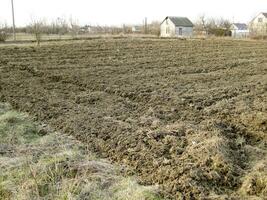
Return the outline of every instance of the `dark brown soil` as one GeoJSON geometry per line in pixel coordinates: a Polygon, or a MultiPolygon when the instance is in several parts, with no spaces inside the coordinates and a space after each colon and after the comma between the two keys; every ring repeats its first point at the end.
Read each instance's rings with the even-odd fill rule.
{"type": "Polygon", "coordinates": [[[44,44],[39,48],[28,45],[0,47],[0,101],[7,101],[16,108],[33,115],[39,120],[47,123],[58,131],[73,135],[80,140],[87,143],[93,150],[110,159],[121,164],[126,164],[140,177],[140,181],[145,184],[160,184],[165,197],[180,199],[223,199],[232,198],[236,199],[254,197],[264,198],[267,194],[267,166],[266,162],[267,126],[267,43],[259,41],[203,40],[191,40],[105,39],[86,41],[64,42],[44,44]],[[259,177],[265,177],[262,183],[259,177]]]}

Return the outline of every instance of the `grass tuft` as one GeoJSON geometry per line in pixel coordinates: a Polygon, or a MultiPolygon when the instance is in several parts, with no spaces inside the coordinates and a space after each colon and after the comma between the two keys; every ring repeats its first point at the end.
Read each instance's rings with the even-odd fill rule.
{"type": "Polygon", "coordinates": [[[65,135],[56,133],[40,134],[38,125],[30,120],[28,116],[11,110],[6,106],[0,103],[0,169],[0,200],[19,199],[52,199],[62,200],[77,199],[88,199],[92,200],[103,199],[127,199],[131,200],[152,199],[159,199],[154,188],[142,186],[136,183],[134,179],[125,178],[119,174],[119,168],[103,160],[97,159],[95,155],[87,151],[84,145],[70,137],[65,135]]]}

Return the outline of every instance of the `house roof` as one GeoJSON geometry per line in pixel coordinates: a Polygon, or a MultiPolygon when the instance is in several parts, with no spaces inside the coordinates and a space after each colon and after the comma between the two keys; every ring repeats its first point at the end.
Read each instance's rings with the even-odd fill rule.
{"type": "Polygon", "coordinates": [[[169,17],[169,16],[165,18],[165,21],[168,17],[175,25],[176,26],[191,27],[193,27],[194,26],[192,22],[186,17],[169,17]]]}
{"type": "Polygon", "coordinates": [[[233,23],[233,25],[237,27],[238,30],[247,30],[248,28],[247,24],[243,23],[233,23]]]}
{"type": "Polygon", "coordinates": [[[267,18],[267,13],[266,12],[262,12],[260,13],[255,17],[251,20],[251,23],[253,23],[253,22],[256,18],[258,16],[262,14],[265,15],[263,16],[267,18]]]}

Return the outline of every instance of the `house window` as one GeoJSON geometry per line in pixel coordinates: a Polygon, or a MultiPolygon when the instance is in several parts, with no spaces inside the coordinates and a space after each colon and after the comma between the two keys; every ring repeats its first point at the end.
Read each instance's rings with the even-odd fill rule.
{"type": "Polygon", "coordinates": [[[258,18],[258,22],[263,22],[263,19],[262,18],[258,18]]]}
{"type": "Polygon", "coordinates": [[[166,27],[166,34],[169,34],[169,27],[166,27]]]}
{"type": "Polygon", "coordinates": [[[166,19],[166,25],[168,25],[168,19],[166,19]]]}

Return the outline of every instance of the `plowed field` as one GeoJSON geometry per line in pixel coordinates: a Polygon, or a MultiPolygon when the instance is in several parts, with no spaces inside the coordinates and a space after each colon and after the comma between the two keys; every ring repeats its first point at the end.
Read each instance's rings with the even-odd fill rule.
{"type": "Polygon", "coordinates": [[[56,130],[72,135],[87,144],[93,150],[115,162],[128,165],[140,178],[140,182],[146,184],[157,184],[161,186],[163,196],[176,199],[223,198],[231,197],[239,199],[253,197],[264,198],[267,194],[267,161],[266,157],[267,131],[267,43],[259,41],[203,40],[117,39],[96,39],[95,40],[49,43],[44,44],[40,47],[28,45],[12,46],[0,46],[0,101],[12,103],[13,107],[35,116],[37,120],[47,123],[56,130]]]}

